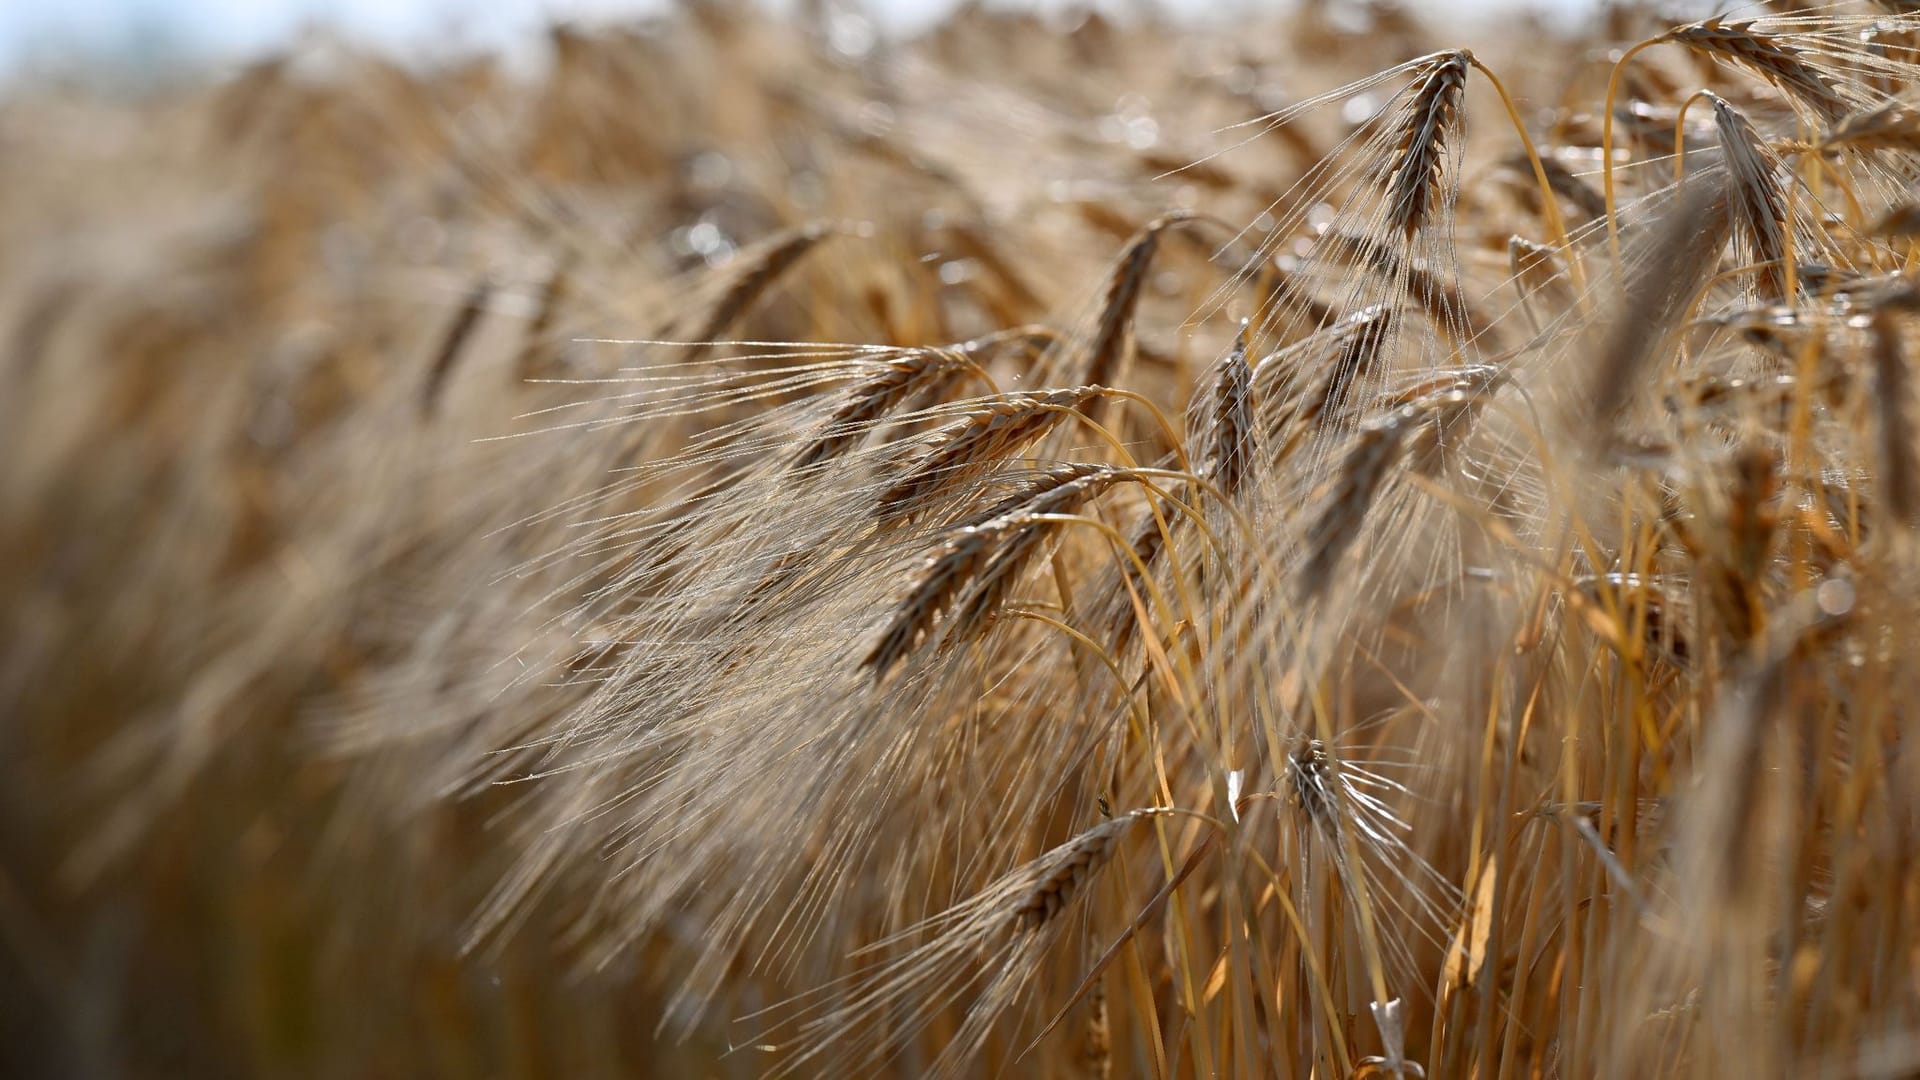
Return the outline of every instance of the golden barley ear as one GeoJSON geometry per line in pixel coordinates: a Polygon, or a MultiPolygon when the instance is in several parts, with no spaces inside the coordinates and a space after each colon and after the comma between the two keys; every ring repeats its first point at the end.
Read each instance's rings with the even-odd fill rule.
{"type": "Polygon", "coordinates": [[[1773,84],[1829,125],[1854,111],[1836,81],[1818,69],[1805,54],[1758,28],[1754,22],[1728,23],[1715,19],[1672,30],[1665,37],[1712,58],[1729,62],[1773,84]]]}
{"type": "Polygon", "coordinates": [[[1037,441],[1065,421],[1076,410],[1111,393],[1105,386],[1083,386],[1045,391],[1005,393],[968,407],[961,417],[925,438],[929,451],[909,467],[903,476],[879,494],[874,513],[882,521],[892,521],[925,509],[944,492],[979,475],[997,463],[1037,441]]]}
{"type": "Polygon", "coordinates": [[[1257,434],[1252,411],[1252,372],[1247,358],[1250,321],[1243,319],[1233,345],[1204,375],[1190,408],[1186,424],[1192,440],[1197,433],[1199,443],[1189,449],[1189,457],[1204,463],[1204,472],[1229,498],[1240,490],[1257,452],[1257,434]]]}
{"type": "Polygon", "coordinates": [[[1077,375],[1069,377],[1075,382],[1098,385],[1125,384],[1127,375],[1128,346],[1134,315],[1162,236],[1168,229],[1188,223],[1209,220],[1193,212],[1181,210],[1170,212],[1154,219],[1135,233],[1110,273],[1104,290],[1100,314],[1085,350],[1085,359],[1077,365],[1077,375]]]}
{"type": "Polygon", "coordinates": [[[1762,300],[1777,302],[1786,301],[1791,271],[1787,230],[1791,227],[1779,178],[1783,165],[1777,156],[1764,144],[1747,118],[1721,97],[1710,94],[1727,170],[1730,211],[1736,237],[1754,271],[1755,286],[1762,300]]]}
{"type": "Polygon", "coordinates": [[[1384,180],[1389,227],[1410,242],[1424,227],[1443,198],[1443,167],[1449,133],[1457,123],[1458,108],[1470,66],[1465,52],[1445,53],[1423,68],[1396,134],[1397,157],[1387,163],[1384,180]]]}

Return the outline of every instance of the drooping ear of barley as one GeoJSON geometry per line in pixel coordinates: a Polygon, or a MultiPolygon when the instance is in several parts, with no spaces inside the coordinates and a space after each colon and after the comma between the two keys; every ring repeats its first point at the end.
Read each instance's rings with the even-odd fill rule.
{"type": "Polygon", "coordinates": [[[1667,39],[1739,67],[1771,83],[1830,125],[1853,110],[1836,81],[1799,50],[1781,42],[1753,22],[1728,23],[1714,19],[1669,31],[1667,39]]]}
{"type": "Polygon", "coordinates": [[[1458,111],[1468,72],[1467,54],[1456,52],[1441,55],[1421,69],[1396,135],[1396,153],[1384,178],[1387,219],[1391,229],[1410,241],[1427,225],[1443,195],[1443,169],[1447,140],[1458,123],[1458,111]]]}
{"type": "Polygon", "coordinates": [[[977,475],[1046,435],[1078,409],[1109,394],[1101,386],[1082,386],[1058,390],[1006,393],[972,406],[959,418],[925,438],[926,455],[911,464],[901,478],[880,493],[875,513],[884,520],[920,511],[942,491],[977,475]]]}
{"type": "Polygon", "coordinates": [[[1020,502],[978,524],[967,524],[930,559],[914,589],[899,607],[893,620],[862,664],[882,679],[929,636],[934,620],[951,611],[952,624],[941,637],[947,646],[965,642],[982,632],[1062,515],[1070,514],[1109,485],[1137,478],[1130,470],[1092,465],[1070,465],[1052,470],[1019,495],[1020,502]]]}
{"type": "Polygon", "coordinates": [[[1654,235],[1643,258],[1637,259],[1620,308],[1590,376],[1576,391],[1577,424],[1585,427],[1602,446],[1616,438],[1622,414],[1666,358],[1665,350],[1676,326],[1707,284],[1731,225],[1730,192],[1699,177],[1688,185],[1651,228],[1654,235]]]}
{"type": "Polygon", "coordinates": [[[1156,218],[1141,228],[1128,243],[1110,272],[1103,291],[1099,314],[1084,354],[1073,369],[1079,373],[1072,380],[1096,386],[1124,382],[1134,315],[1162,236],[1170,228],[1202,219],[1189,211],[1173,211],[1156,218]]]}

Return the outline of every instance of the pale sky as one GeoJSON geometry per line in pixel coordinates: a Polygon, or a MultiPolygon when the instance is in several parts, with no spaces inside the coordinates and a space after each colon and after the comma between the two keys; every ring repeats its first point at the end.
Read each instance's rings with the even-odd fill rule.
{"type": "MultiPolygon", "coordinates": [[[[610,18],[662,10],[670,0],[0,0],[0,72],[16,71],[39,60],[75,55],[112,57],[124,63],[164,62],[186,55],[222,60],[241,59],[287,40],[304,25],[318,21],[403,49],[424,45],[499,45],[532,39],[530,34],[554,18],[585,19],[610,18]]],[[[954,6],[958,0],[869,0],[867,7],[896,30],[912,30],[954,6]]],[[[1285,0],[1158,0],[1159,6],[1182,12],[1272,8],[1285,0]]],[[[1410,6],[1484,10],[1527,0],[1411,0],[1410,6]]],[[[1532,0],[1535,7],[1591,9],[1593,0],[1532,0]]],[[[1060,7],[1066,0],[1013,0],[1017,6],[1060,7]]],[[[1125,0],[1111,0],[1095,6],[1124,9],[1125,0]]]]}

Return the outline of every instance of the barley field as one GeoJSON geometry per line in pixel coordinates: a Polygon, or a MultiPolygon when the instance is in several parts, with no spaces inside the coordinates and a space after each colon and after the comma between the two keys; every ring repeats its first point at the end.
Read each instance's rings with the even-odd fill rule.
{"type": "Polygon", "coordinates": [[[1552,23],[1324,2],[1194,22],[963,8],[921,36],[889,39],[842,5],[805,3],[790,18],[710,0],[630,25],[552,28],[534,66],[483,55],[410,62],[320,35],[243,68],[128,88],[28,79],[0,96],[0,1074],[24,1077],[757,1077],[1790,1078],[1920,1076],[1920,756],[1904,752],[1919,693],[1920,19],[1905,3],[1770,3],[1692,21],[1631,3],[1552,23]]]}

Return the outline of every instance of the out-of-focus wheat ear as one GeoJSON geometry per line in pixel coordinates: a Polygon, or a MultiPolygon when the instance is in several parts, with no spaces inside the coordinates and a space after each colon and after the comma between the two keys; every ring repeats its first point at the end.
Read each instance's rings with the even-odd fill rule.
{"type": "Polygon", "coordinates": [[[491,301],[495,287],[490,277],[482,276],[469,289],[441,337],[421,387],[418,398],[418,411],[423,418],[431,417],[436,411],[445,386],[467,347],[491,301]]]}
{"type": "Polygon", "coordinates": [[[749,311],[768,289],[825,239],[839,231],[835,224],[816,220],[778,235],[742,256],[724,293],[687,340],[693,343],[681,354],[687,362],[699,360],[708,354],[721,336],[726,333],[749,311]]]}
{"type": "Polygon", "coordinates": [[[1360,408],[1360,388],[1371,384],[1380,377],[1385,365],[1386,344],[1391,340],[1393,325],[1390,311],[1383,307],[1371,307],[1354,314],[1347,323],[1353,331],[1340,341],[1328,364],[1326,378],[1307,402],[1302,418],[1318,429],[1348,422],[1360,408]]]}
{"type": "Polygon", "coordinates": [[[1459,105],[1469,69],[1469,58],[1463,51],[1439,55],[1422,70],[1396,134],[1396,154],[1387,165],[1384,179],[1388,227],[1410,240],[1418,234],[1444,199],[1442,175],[1448,137],[1458,118],[1459,105]]]}
{"type": "Polygon", "coordinates": [[[1350,392],[1358,379],[1374,377],[1383,367],[1383,349],[1392,336],[1393,312],[1386,305],[1370,305],[1259,361],[1252,371],[1252,392],[1261,433],[1271,447],[1267,456],[1274,461],[1284,460],[1292,445],[1276,443],[1276,438],[1288,425],[1296,425],[1294,440],[1337,420],[1346,420],[1357,405],[1350,392]],[[1323,378],[1315,378],[1321,368],[1327,372],[1323,378]]]}
{"type": "Polygon", "coordinates": [[[1136,308],[1162,234],[1168,228],[1182,223],[1204,219],[1191,211],[1177,210],[1160,216],[1141,228],[1130,241],[1110,274],[1104,291],[1101,312],[1078,377],[1074,381],[1091,384],[1118,385],[1124,381],[1128,338],[1136,308]]]}
{"type": "Polygon", "coordinates": [[[1125,834],[1140,821],[1171,812],[1163,808],[1145,808],[1135,810],[1093,826],[1048,852],[1036,864],[1037,875],[1031,887],[1020,896],[1010,912],[1010,919],[1015,928],[1035,934],[1050,925],[1064,910],[1086,894],[1086,887],[1111,860],[1125,834]]]}
{"type": "MultiPolygon", "coordinates": [[[[5,354],[9,366],[0,369],[7,379],[24,383],[37,373],[49,352],[59,329],[82,292],[80,286],[72,280],[57,280],[40,287],[25,308],[8,339],[5,354]]],[[[26,394],[10,395],[23,406],[26,394]]]]}
{"type": "Polygon", "coordinates": [[[1508,241],[1509,262],[1512,278],[1522,308],[1533,330],[1538,333],[1544,324],[1539,312],[1560,313],[1570,310],[1574,297],[1571,286],[1552,247],[1536,243],[1515,234],[1508,241]]]}
{"type": "Polygon", "coordinates": [[[572,272],[577,257],[570,248],[555,259],[540,285],[535,300],[534,310],[522,333],[522,344],[513,364],[516,379],[526,380],[539,377],[552,365],[557,346],[549,338],[572,292],[572,272]]]}
{"type": "Polygon", "coordinates": [[[883,520],[895,520],[919,510],[944,489],[979,475],[988,468],[1047,434],[1073,411],[1109,393],[1106,388],[1094,385],[1034,392],[1009,392],[990,398],[970,408],[964,416],[926,437],[931,451],[912,466],[906,474],[880,494],[876,504],[876,516],[883,520]]]}
{"type": "Polygon", "coordinates": [[[1451,385],[1433,389],[1421,394],[1409,402],[1422,418],[1417,431],[1410,441],[1406,452],[1408,467],[1412,472],[1425,476],[1438,476],[1457,455],[1457,450],[1472,434],[1476,421],[1506,379],[1507,370],[1496,365],[1479,365],[1458,370],[1451,385]]]}
{"type": "Polygon", "coordinates": [[[1698,177],[1688,183],[1664,215],[1650,227],[1653,239],[1644,259],[1635,259],[1624,297],[1586,384],[1577,388],[1568,406],[1577,412],[1570,418],[1574,429],[1586,431],[1590,450],[1604,452],[1614,448],[1620,436],[1619,423],[1641,388],[1652,383],[1647,370],[1663,357],[1674,333],[1714,273],[1731,226],[1725,187],[1698,177]]]}
{"type": "Polygon", "coordinates": [[[1693,652],[1684,627],[1689,623],[1686,591],[1668,588],[1660,579],[1633,573],[1611,572],[1577,579],[1574,583],[1576,602],[1586,624],[1622,657],[1653,657],[1663,659],[1677,667],[1685,667],[1693,652]],[[1603,594],[1611,594],[1611,609],[1619,613],[1618,618],[1609,617],[1601,600],[1603,594]]]}
{"type": "Polygon", "coordinates": [[[1822,151],[1850,150],[1889,150],[1909,153],[1920,152],[1920,111],[1903,101],[1891,100],[1875,108],[1851,113],[1832,125],[1818,145],[1822,151]]]}
{"type": "MultiPolygon", "coordinates": [[[[1915,434],[1911,416],[1912,382],[1908,368],[1904,340],[1898,321],[1899,305],[1887,304],[1876,308],[1871,320],[1871,356],[1873,365],[1878,416],[1881,498],[1893,520],[1910,527],[1920,523],[1920,488],[1915,485],[1915,434]]],[[[1908,293],[1908,305],[1920,299],[1908,293]]]]}
{"type": "Polygon", "coordinates": [[[1813,111],[1825,125],[1832,125],[1854,110],[1834,80],[1807,61],[1806,54],[1781,42],[1748,22],[1728,23],[1715,19],[1671,30],[1664,38],[1711,57],[1731,63],[1773,84],[1794,101],[1813,111]]]}
{"type": "MultiPolygon", "coordinates": [[[[1540,160],[1541,169],[1547,177],[1549,190],[1584,215],[1582,220],[1570,220],[1568,224],[1576,226],[1599,219],[1606,214],[1606,203],[1604,197],[1557,158],[1544,155],[1540,160]]],[[[1530,193],[1537,202],[1538,189],[1534,182],[1531,159],[1523,154],[1502,160],[1503,167],[1525,178],[1525,186],[1521,189],[1530,193]]]]}
{"type": "Polygon", "coordinates": [[[1299,589],[1304,598],[1321,595],[1330,585],[1341,558],[1357,538],[1366,517],[1394,466],[1401,460],[1407,434],[1421,414],[1411,405],[1368,421],[1360,426],[1336,475],[1316,492],[1312,501],[1319,505],[1305,537],[1307,557],[1299,572],[1299,589]]]}
{"type": "Polygon", "coordinates": [[[1697,554],[1696,585],[1719,632],[1741,650],[1764,628],[1764,574],[1769,563],[1779,522],[1778,511],[1772,504],[1777,485],[1778,458],[1768,449],[1759,445],[1747,445],[1735,454],[1732,474],[1718,503],[1715,527],[1697,538],[1709,546],[1697,554]]]}
{"type": "Polygon", "coordinates": [[[1312,289],[1295,280],[1294,275],[1279,266],[1272,257],[1263,260],[1254,279],[1254,291],[1260,298],[1256,324],[1266,329],[1280,329],[1284,321],[1300,320],[1314,333],[1338,320],[1337,310],[1314,294],[1312,289]]]}
{"type": "Polygon", "coordinates": [[[1781,161],[1762,141],[1747,118],[1717,94],[1706,93],[1713,106],[1727,170],[1729,203],[1736,239],[1753,265],[1756,288],[1763,301],[1782,302],[1788,299],[1791,271],[1786,202],[1778,180],[1782,167],[1781,161]]]}
{"type": "Polygon", "coordinates": [[[1106,991],[1106,975],[1102,973],[1094,976],[1086,997],[1087,1020],[1083,1048],[1082,1073],[1093,1080],[1108,1080],[1112,1072],[1112,1053],[1110,1020],[1106,991]]]}

